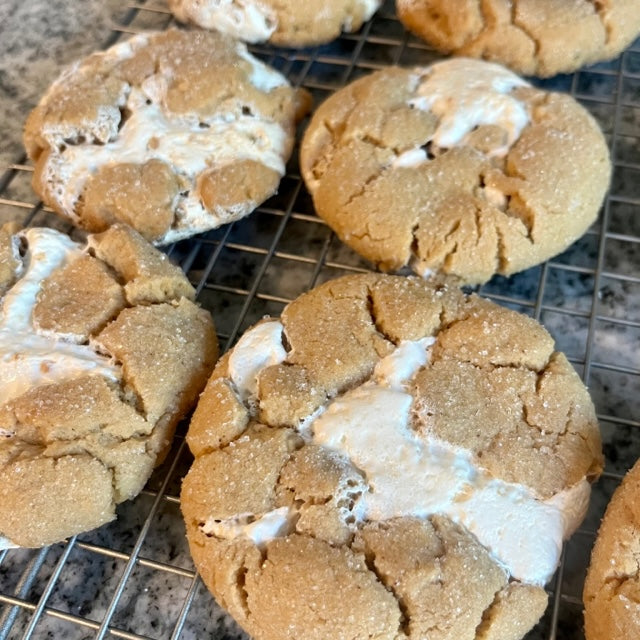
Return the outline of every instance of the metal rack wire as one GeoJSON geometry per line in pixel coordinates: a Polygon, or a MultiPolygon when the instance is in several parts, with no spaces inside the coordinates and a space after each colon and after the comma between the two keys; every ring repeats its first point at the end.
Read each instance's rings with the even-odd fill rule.
{"type": "MultiPolygon", "coordinates": [[[[546,616],[526,640],[582,639],[582,583],[595,533],[606,502],[626,470],[640,454],[640,366],[637,353],[640,339],[640,40],[617,60],[540,84],[570,92],[595,115],[607,135],[615,167],[611,190],[597,223],[571,248],[551,261],[509,279],[496,278],[479,290],[483,295],[535,317],[547,326],[592,391],[602,426],[607,463],[585,524],[566,546],[558,572],[549,587],[550,603],[546,616]]],[[[246,637],[219,609],[198,578],[189,557],[178,506],[179,483],[190,463],[182,425],[166,463],[157,470],[140,497],[119,507],[117,522],[45,549],[0,551],[0,640],[38,638],[93,638],[158,639],[215,638],[226,640],[246,637]]],[[[243,330],[265,314],[279,314],[285,304],[310,287],[344,273],[368,270],[369,266],[342,244],[316,215],[298,172],[296,149],[278,194],[245,220],[169,247],[168,252],[183,268],[197,289],[199,302],[213,313],[222,345],[227,349],[243,330]]],[[[402,29],[390,1],[358,34],[344,36],[328,46],[302,50],[276,50],[266,46],[253,47],[254,53],[312,92],[316,104],[345,83],[388,64],[427,64],[439,56],[402,29]]],[[[32,168],[20,157],[0,175],[0,216],[29,225],[47,224],[69,229],[42,206],[27,188],[32,168]]],[[[128,32],[165,27],[172,21],[162,0],[130,5],[101,45],[107,47],[128,32]]]]}

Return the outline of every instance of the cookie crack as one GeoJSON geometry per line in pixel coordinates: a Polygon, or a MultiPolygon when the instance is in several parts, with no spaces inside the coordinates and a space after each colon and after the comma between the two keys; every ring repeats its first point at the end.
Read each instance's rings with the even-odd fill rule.
{"type": "Polygon", "coordinates": [[[367,286],[366,306],[372,325],[380,337],[394,345],[397,346],[397,342],[388,334],[385,332],[381,323],[378,319],[375,310],[375,302],[373,292],[371,288],[367,286]]]}
{"type": "Polygon", "coordinates": [[[411,229],[411,241],[409,249],[410,255],[419,260],[420,260],[420,245],[418,237],[418,233],[420,229],[420,225],[419,222],[415,222],[411,229]]]}
{"type": "Polygon", "coordinates": [[[379,583],[394,597],[400,613],[400,617],[398,629],[398,633],[402,634],[399,638],[405,637],[410,638],[410,627],[411,617],[408,605],[399,590],[395,588],[393,583],[386,580],[384,575],[378,568],[376,564],[376,555],[374,550],[367,543],[366,539],[363,538],[363,547],[361,553],[368,570],[374,575],[379,583]]]}
{"type": "Polygon", "coordinates": [[[593,6],[598,17],[604,28],[605,36],[605,42],[604,44],[605,48],[609,45],[612,39],[613,28],[609,19],[608,10],[609,8],[606,0],[586,0],[587,3],[593,6]]]}
{"type": "MultiPolygon", "coordinates": [[[[372,175],[365,180],[360,189],[350,195],[346,201],[344,206],[346,207],[351,206],[354,202],[360,198],[365,195],[369,187],[383,176],[383,172],[382,171],[372,175]]],[[[359,236],[356,234],[352,234],[354,237],[361,238],[365,236],[369,236],[368,232],[359,236]]]]}
{"type": "Polygon", "coordinates": [[[496,224],[494,228],[496,232],[496,263],[497,265],[496,272],[503,274],[506,274],[507,270],[508,260],[507,256],[508,252],[504,234],[499,224],[496,224]]]}
{"type": "MultiPolygon", "coordinates": [[[[460,48],[469,49],[475,48],[486,36],[488,31],[494,31],[499,29],[502,25],[497,22],[492,13],[488,0],[479,0],[478,7],[482,16],[484,26],[474,38],[469,38],[462,44],[460,48]]],[[[531,41],[534,47],[534,56],[536,56],[540,48],[540,42],[517,18],[517,0],[510,0],[510,25],[521,32],[527,39],[531,41]]],[[[486,57],[486,45],[482,47],[482,57],[486,57]]]]}
{"type": "MultiPolygon", "coordinates": [[[[87,439],[85,436],[66,440],[57,439],[43,444],[43,454],[48,458],[55,460],[71,455],[84,454],[88,455],[97,460],[110,469],[115,469],[115,466],[110,465],[104,460],[87,439]],[[74,447],[72,451],[66,451],[59,453],[47,453],[48,448],[61,445],[69,447],[74,447]]],[[[142,442],[146,443],[149,437],[145,434],[133,435],[122,437],[117,435],[107,434],[106,443],[105,441],[97,443],[96,447],[111,446],[133,441],[142,442]]],[[[103,425],[100,425],[98,431],[91,435],[104,435],[103,425]]]]}
{"type": "MultiPolygon", "coordinates": [[[[521,195],[519,188],[504,194],[506,201],[504,207],[491,204],[492,209],[506,218],[513,218],[521,221],[526,230],[526,238],[531,244],[535,243],[533,236],[533,229],[536,216],[535,212],[521,195]],[[518,212],[514,206],[520,201],[522,208],[522,212],[518,212]]],[[[516,178],[526,185],[528,181],[522,173],[514,166],[507,165],[505,157],[504,167],[499,169],[501,174],[504,178],[516,178]]],[[[485,175],[481,174],[479,178],[479,186],[481,190],[485,187],[485,175]]],[[[495,227],[497,233],[501,236],[503,249],[505,247],[504,236],[497,224],[495,227]]],[[[500,252],[501,268],[504,268],[505,254],[500,252]]]]}
{"type": "Polygon", "coordinates": [[[246,583],[246,579],[249,571],[247,564],[242,564],[236,572],[235,579],[236,594],[240,605],[246,617],[250,618],[252,614],[249,604],[249,594],[246,583]]]}
{"type": "Polygon", "coordinates": [[[445,269],[450,269],[453,261],[455,257],[458,252],[459,247],[459,243],[456,241],[454,241],[454,244],[450,251],[448,251],[443,260],[443,265],[445,269]]]}
{"type": "MultiPolygon", "coordinates": [[[[341,120],[335,124],[331,123],[326,117],[322,121],[322,125],[332,136],[335,140],[339,140],[342,135],[345,131],[347,127],[346,120],[341,120]]],[[[348,111],[348,116],[352,114],[355,108],[353,108],[348,111]]]]}
{"type": "MultiPolygon", "coordinates": [[[[419,222],[412,228],[412,239],[411,250],[414,256],[419,260],[426,262],[430,260],[432,253],[428,247],[424,253],[420,250],[422,246],[417,237],[417,233],[419,229],[419,222]]],[[[460,218],[452,221],[448,229],[444,234],[437,246],[434,247],[434,251],[440,247],[445,246],[452,241],[453,236],[458,232],[461,226],[460,218]]],[[[457,249],[458,243],[454,241],[454,245],[437,264],[432,265],[436,270],[442,265],[447,265],[447,261],[451,260],[457,249]]]]}
{"type": "Polygon", "coordinates": [[[640,598],[633,598],[633,594],[628,592],[622,593],[625,586],[630,582],[637,582],[639,578],[640,568],[638,556],[634,554],[634,560],[638,566],[638,570],[635,574],[627,573],[606,577],[603,584],[616,596],[623,595],[625,599],[630,600],[636,604],[640,604],[640,598]]]}
{"type": "Polygon", "coordinates": [[[571,429],[570,430],[567,425],[567,427],[562,435],[566,436],[567,435],[576,436],[586,444],[588,445],[590,443],[590,439],[588,438],[586,434],[582,433],[582,432],[571,429]]]}
{"type": "MultiPolygon", "coordinates": [[[[510,4],[511,16],[511,24],[522,32],[534,45],[534,51],[533,55],[534,61],[538,56],[540,51],[541,45],[540,39],[528,29],[527,25],[519,19],[517,14],[518,0],[511,0],[510,4]]],[[[536,67],[540,67],[539,63],[537,63],[536,67]]]]}
{"type": "Polygon", "coordinates": [[[508,206],[504,213],[505,216],[519,220],[523,225],[526,231],[526,240],[532,244],[535,244],[535,240],[533,236],[536,216],[535,212],[527,202],[525,199],[518,195],[516,198],[510,196],[508,206]],[[521,207],[518,209],[518,204],[521,207]]]}
{"type": "Polygon", "coordinates": [[[507,588],[503,586],[496,590],[492,601],[485,609],[482,614],[480,623],[477,626],[475,630],[475,636],[476,640],[483,640],[487,634],[491,632],[491,620],[490,616],[492,609],[500,602],[500,594],[507,588]]]}
{"type": "MultiPolygon", "coordinates": [[[[555,453],[557,448],[565,437],[569,434],[578,436],[586,442],[588,441],[586,435],[578,432],[570,431],[569,426],[571,423],[574,412],[574,408],[571,404],[568,408],[563,420],[563,426],[561,430],[548,431],[543,424],[538,424],[531,418],[529,409],[526,399],[521,393],[517,395],[522,404],[522,416],[525,423],[530,427],[537,430],[542,435],[554,435],[555,437],[552,446],[555,453]]],[[[541,384],[547,371],[547,365],[541,371],[537,372],[533,369],[528,369],[537,374],[535,386],[535,394],[536,398],[544,403],[546,402],[543,398],[541,392],[541,384]]]]}
{"type": "Polygon", "coordinates": [[[120,493],[118,489],[116,477],[117,477],[116,467],[108,464],[104,461],[98,457],[92,456],[95,460],[99,462],[109,473],[111,477],[111,502],[113,508],[117,503],[116,496],[120,493]]]}
{"type": "Polygon", "coordinates": [[[118,490],[116,478],[116,467],[109,464],[101,458],[82,446],[79,450],[73,452],[55,456],[50,456],[45,453],[45,457],[52,460],[54,469],[57,468],[59,461],[68,458],[72,458],[79,455],[86,455],[102,466],[104,470],[108,472],[110,476],[111,486],[111,507],[113,508],[117,503],[116,497],[119,492],[118,490]]]}
{"type": "MultiPolygon", "coordinates": [[[[446,354],[436,351],[432,353],[431,364],[441,361],[448,358],[464,364],[468,365],[478,371],[482,371],[491,373],[502,370],[523,371],[531,372],[537,375],[541,375],[545,372],[553,353],[549,357],[543,368],[538,369],[525,363],[506,362],[494,362],[490,361],[486,363],[480,364],[468,358],[460,357],[448,350],[446,354]]],[[[447,323],[434,333],[436,339],[439,333],[445,332],[450,329],[471,319],[473,311],[470,311],[461,318],[456,318],[447,323]]]]}
{"type": "Polygon", "coordinates": [[[147,421],[147,413],[144,407],[145,406],[143,395],[128,378],[125,371],[125,364],[119,360],[114,358],[116,362],[122,369],[122,378],[114,384],[117,388],[119,399],[125,404],[132,408],[143,420],[147,421]]]}
{"type": "Polygon", "coordinates": [[[567,432],[568,422],[566,417],[562,431],[548,431],[544,425],[537,424],[531,417],[529,408],[526,403],[526,401],[519,393],[518,398],[521,404],[521,417],[525,424],[531,429],[535,430],[543,437],[549,437],[553,436],[553,443],[546,442],[543,444],[533,443],[533,447],[538,450],[543,447],[551,447],[554,453],[557,453],[557,450],[560,444],[567,432]]]}
{"type": "MultiPolygon", "coordinates": [[[[476,0],[476,8],[480,13],[482,18],[483,26],[479,30],[480,35],[487,26],[491,26],[491,22],[489,14],[485,5],[485,0],[476,0]]],[[[462,43],[459,48],[465,47],[470,44],[474,41],[472,33],[468,33],[466,39],[462,43]]]]}
{"type": "Polygon", "coordinates": [[[496,26],[496,22],[495,18],[492,13],[488,0],[477,0],[477,7],[480,11],[485,28],[492,28],[496,26]]]}
{"type": "MultiPolygon", "coordinates": [[[[20,446],[37,447],[40,453],[53,460],[78,453],[84,453],[104,463],[102,459],[96,454],[88,439],[95,438],[103,439],[95,446],[110,446],[132,441],[148,442],[154,430],[147,432],[141,424],[141,429],[134,429],[122,435],[107,429],[119,423],[98,423],[89,431],[68,438],[56,437],[47,440],[38,425],[26,424],[18,420],[17,416],[13,413],[15,424],[8,429],[0,427],[0,447],[5,443],[16,447],[15,455],[7,458],[5,463],[11,463],[20,457],[21,453],[20,446]],[[58,454],[52,454],[47,452],[52,447],[65,447],[68,449],[58,454]],[[29,438],[29,432],[37,434],[36,438],[29,438]],[[70,453],[68,447],[76,448],[70,453]]],[[[145,426],[150,424],[145,421],[145,426]]]]}
{"type": "MultiPolygon", "coordinates": [[[[369,189],[371,185],[384,176],[385,172],[390,169],[390,165],[388,166],[381,165],[378,171],[369,176],[361,185],[359,189],[349,195],[343,206],[346,207],[350,206],[357,200],[363,196],[369,189]]],[[[376,149],[393,153],[395,152],[381,141],[377,139],[370,134],[367,133],[357,137],[359,141],[376,149]]],[[[355,234],[351,234],[355,237],[362,237],[355,234]]]]}
{"type": "Polygon", "coordinates": [[[361,136],[359,136],[359,140],[365,144],[372,146],[378,149],[381,149],[386,151],[393,150],[388,147],[383,141],[375,137],[370,133],[366,133],[361,136]]]}
{"type": "MultiPolygon", "coordinates": [[[[290,506],[285,504],[279,504],[278,495],[278,489],[282,489],[283,492],[290,492],[295,500],[296,500],[294,488],[288,485],[281,480],[286,466],[291,463],[296,452],[303,448],[304,442],[302,438],[294,431],[290,430],[292,434],[290,441],[291,442],[292,450],[288,452],[288,457],[283,462],[278,472],[278,475],[274,483],[274,502],[276,507],[285,506],[290,506]]],[[[296,529],[297,519],[296,521],[293,528],[296,529]]]]}
{"type": "Polygon", "coordinates": [[[484,225],[484,221],[482,217],[482,208],[476,201],[474,208],[474,221],[475,225],[476,235],[475,243],[476,247],[480,246],[481,241],[483,234],[484,225]]]}

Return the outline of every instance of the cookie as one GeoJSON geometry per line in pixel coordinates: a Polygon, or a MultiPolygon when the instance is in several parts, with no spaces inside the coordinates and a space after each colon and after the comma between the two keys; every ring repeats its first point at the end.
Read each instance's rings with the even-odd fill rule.
{"type": "Polygon", "coordinates": [[[468,0],[452,3],[445,0],[395,0],[398,17],[407,28],[441,52],[486,59],[504,64],[520,73],[545,77],[574,71],[583,66],[617,57],[640,33],[640,0],[608,0],[601,2],[590,0],[490,0],[486,2],[468,0]]]}
{"type": "Polygon", "coordinates": [[[296,114],[303,113],[308,106],[306,93],[292,89],[284,77],[249,54],[245,46],[224,35],[208,32],[171,30],[161,33],[139,35],[72,65],[56,80],[27,119],[23,139],[29,156],[35,163],[33,186],[45,203],[77,225],[94,232],[103,231],[116,221],[126,222],[153,243],[166,243],[211,229],[249,214],[256,206],[275,193],[292,148],[296,114]]]}
{"type": "Polygon", "coordinates": [[[193,303],[195,292],[181,270],[135,232],[118,223],[101,234],[90,236],[84,247],[53,229],[33,228],[14,234],[0,230],[0,286],[5,292],[0,301],[0,508],[0,546],[39,547],[96,527],[115,518],[115,505],[138,494],[156,465],[166,456],[177,423],[197,400],[217,357],[217,340],[210,315],[193,303]]]}
{"type": "Polygon", "coordinates": [[[538,90],[501,66],[468,59],[452,59],[424,68],[387,68],[352,83],[329,98],[316,110],[301,146],[301,170],[319,216],[326,220],[342,241],[383,270],[397,270],[408,264],[421,276],[441,271],[465,283],[484,283],[496,273],[506,275],[531,267],[561,252],[586,231],[596,217],[608,186],[611,167],[606,142],[594,119],[571,96],[538,90]]]}
{"type": "Polygon", "coordinates": [[[640,570],[638,564],[640,553],[640,537],[638,533],[640,526],[640,461],[626,475],[610,501],[603,519],[593,550],[584,588],[583,596],[585,611],[585,633],[587,640],[626,640],[640,636],[640,570]]]}
{"type": "Polygon", "coordinates": [[[275,45],[296,47],[326,43],[335,39],[343,32],[355,32],[375,13],[381,4],[381,0],[313,0],[303,3],[292,0],[169,0],[169,8],[177,19],[183,22],[191,22],[201,27],[226,33],[244,41],[254,43],[267,41],[275,45]]]}
{"type": "Polygon", "coordinates": [[[370,273],[332,280],[288,304],[279,319],[266,319],[247,331],[217,365],[194,412],[186,440],[196,459],[182,484],[181,501],[192,556],[204,582],[217,599],[255,640],[370,638],[518,640],[534,625],[546,607],[544,586],[556,569],[563,540],[573,532],[585,514],[592,479],[602,471],[601,445],[594,409],[587,392],[565,356],[555,351],[552,337],[535,321],[475,296],[419,279],[370,273]]]}

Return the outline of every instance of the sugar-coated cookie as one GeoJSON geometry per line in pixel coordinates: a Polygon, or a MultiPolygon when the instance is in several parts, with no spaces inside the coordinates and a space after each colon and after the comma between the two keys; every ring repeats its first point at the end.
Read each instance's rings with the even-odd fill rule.
{"type": "Polygon", "coordinates": [[[280,319],[266,319],[248,330],[216,366],[194,413],[186,440],[196,458],[182,485],[181,501],[191,552],[204,583],[255,640],[413,639],[519,640],[543,614],[547,599],[543,586],[555,571],[563,540],[573,532],[584,516],[590,493],[590,481],[600,473],[602,460],[598,425],[588,393],[564,355],[555,351],[551,336],[533,320],[478,297],[416,278],[369,274],[339,278],[306,293],[285,308],[280,319]]]}
{"type": "Polygon", "coordinates": [[[115,505],[138,494],[157,463],[166,455],[177,423],[197,399],[217,358],[217,340],[210,314],[192,303],[195,292],[181,270],[137,233],[122,225],[115,225],[103,233],[91,236],[84,247],[52,229],[34,228],[15,233],[8,229],[0,230],[0,492],[0,546],[42,546],[98,526],[115,518],[115,505]]]}
{"type": "Polygon", "coordinates": [[[638,560],[640,554],[640,461],[626,475],[609,503],[594,546],[584,588],[583,598],[585,609],[585,633],[587,640],[629,640],[640,636],[640,568],[638,560]]]}
{"type": "Polygon", "coordinates": [[[52,85],[27,120],[23,139],[30,158],[35,162],[34,188],[46,203],[78,225],[96,233],[116,221],[126,222],[154,243],[166,243],[216,227],[246,215],[276,191],[292,147],[296,114],[306,111],[308,95],[291,88],[284,77],[249,54],[245,45],[215,32],[170,30],[162,33],[138,35],[103,52],[96,53],[67,69],[52,85]]]}
{"type": "Polygon", "coordinates": [[[440,270],[466,283],[482,283],[497,273],[508,275],[541,262],[565,249],[583,233],[595,219],[609,183],[610,165],[607,144],[594,119],[571,96],[539,90],[499,65],[459,57],[424,68],[403,69],[391,67],[362,78],[335,93],[316,110],[301,145],[301,170],[319,215],[336,231],[340,239],[383,270],[396,270],[408,264],[421,276],[440,270]]]}
{"type": "Polygon", "coordinates": [[[453,2],[446,0],[396,0],[397,15],[406,27],[442,52],[480,58],[502,63],[523,74],[545,77],[577,70],[582,66],[614,58],[640,34],[640,0],[482,0],[460,0],[453,2]]]}
{"type": "Polygon", "coordinates": [[[382,0],[310,0],[304,3],[297,0],[169,0],[169,7],[178,20],[193,23],[201,27],[227,33],[241,40],[254,43],[268,41],[275,45],[297,47],[331,42],[343,32],[353,32],[359,30],[365,20],[369,20],[381,4],[382,0]]]}

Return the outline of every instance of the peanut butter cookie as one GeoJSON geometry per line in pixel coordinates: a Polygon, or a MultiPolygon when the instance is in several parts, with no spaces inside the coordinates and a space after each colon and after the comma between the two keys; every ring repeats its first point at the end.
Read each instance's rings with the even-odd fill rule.
{"type": "Polygon", "coordinates": [[[466,283],[483,283],[497,273],[507,275],[530,267],[558,254],[584,233],[596,217],[610,181],[610,161],[606,142],[593,117],[570,96],[538,90],[504,68],[487,62],[458,58],[415,69],[388,68],[358,80],[334,94],[316,110],[301,145],[301,170],[317,210],[344,242],[383,270],[396,270],[408,264],[422,276],[439,270],[466,283]]]}
{"type": "Polygon", "coordinates": [[[77,225],[97,233],[117,221],[126,222],[153,243],[168,243],[243,217],[276,191],[292,148],[296,115],[307,109],[307,95],[291,88],[284,77],[249,54],[245,45],[218,33],[173,31],[139,35],[73,65],[56,80],[27,120],[23,139],[29,156],[35,163],[33,186],[44,202],[77,225]]]}
{"type": "Polygon", "coordinates": [[[600,474],[602,459],[598,426],[589,395],[564,355],[555,351],[552,337],[535,321],[480,298],[415,278],[370,274],[329,281],[287,305],[280,319],[266,319],[247,331],[216,366],[191,421],[187,441],[196,459],[183,484],[181,500],[191,552],[207,587],[255,640],[413,639],[520,640],[542,615],[548,601],[543,586],[553,576],[563,542],[579,525],[587,508],[591,481],[600,474]]]}
{"type": "Polygon", "coordinates": [[[585,633],[587,640],[626,640],[638,637],[640,633],[640,571],[638,561],[640,554],[640,505],[638,499],[640,492],[640,463],[636,463],[626,475],[609,503],[594,546],[585,584],[583,596],[585,609],[585,633]]]}
{"type": "Polygon", "coordinates": [[[135,232],[122,225],[115,225],[104,233],[90,236],[84,248],[57,231],[37,227],[16,233],[0,232],[0,290],[6,289],[0,300],[0,531],[3,545],[42,546],[98,526],[115,518],[115,505],[138,494],[154,468],[166,456],[177,422],[196,401],[217,357],[217,340],[210,315],[192,302],[195,292],[181,270],[135,232]]]}
{"type": "Polygon", "coordinates": [[[544,77],[576,71],[580,67],[616,57],[640,34],[640,0],[482,0],[459,0],[454,3],[444,0],[396,0],[397,15],[407,28],[442,52],[485,59],[507,65],[519,73],[544,77]]]}
{"type": "Polygon", "coordinates": [[[178,20],[193,23],[201,27],[227,33],[241,40],[254,43],[267,41],[275,45],[297,47],[331,42],[343,32],[355,32],[374,14],[381,4],[381,0],[312,0],[303,3],[297,0],[169,0],[169,7],[178,20]]]}

